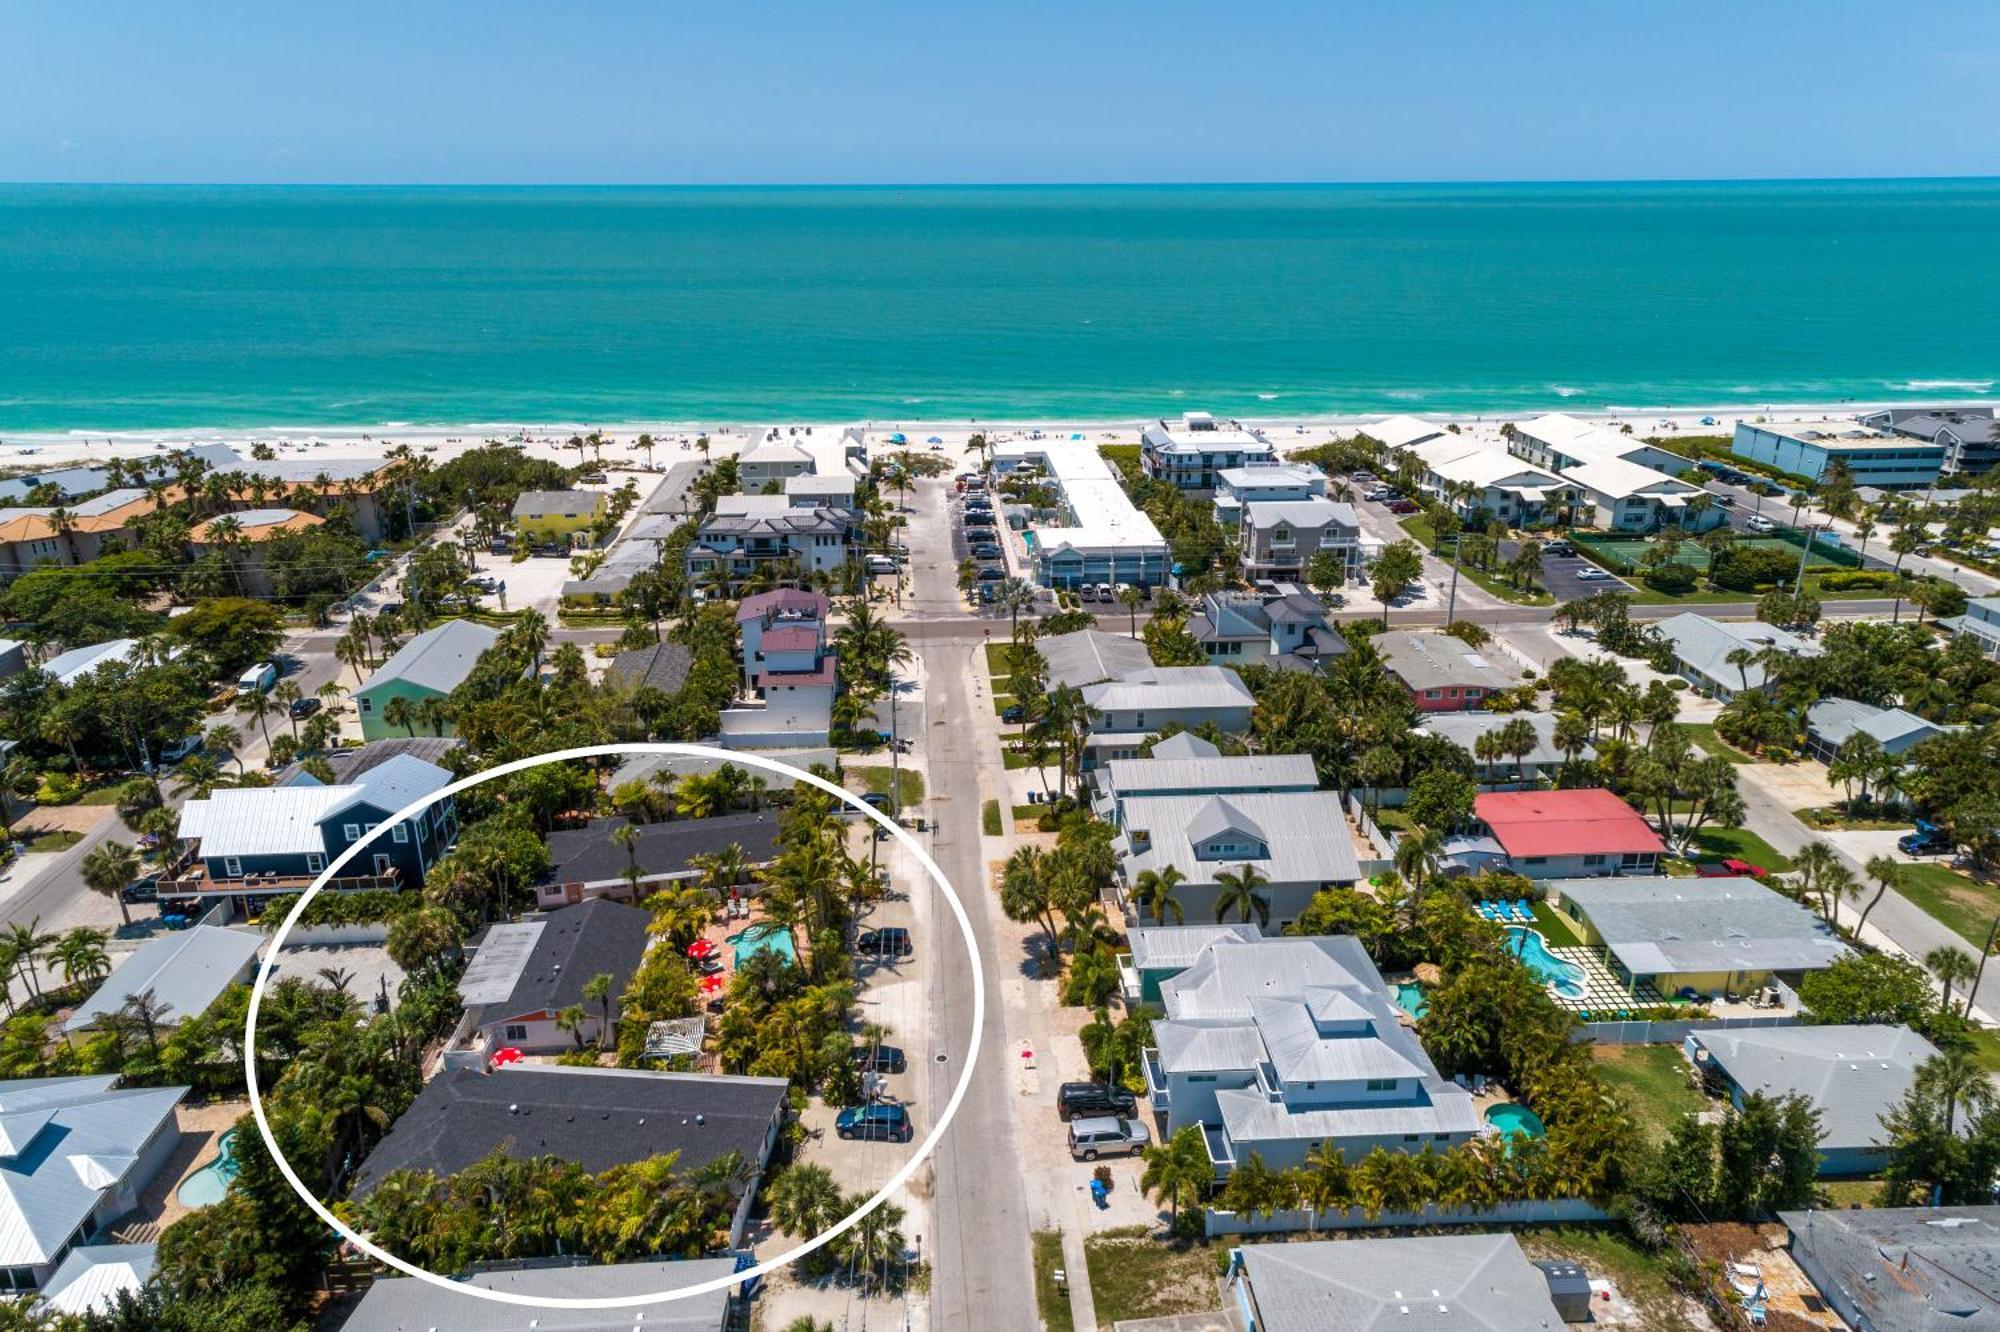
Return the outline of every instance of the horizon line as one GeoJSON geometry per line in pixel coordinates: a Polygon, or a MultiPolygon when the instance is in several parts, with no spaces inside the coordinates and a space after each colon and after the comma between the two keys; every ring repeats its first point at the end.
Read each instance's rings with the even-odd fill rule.
{"type": "Polygon", "coordinates": [[[312,180],[290,181],[226,180],[0,180],[4,189],[67,188],[398,189],[802,190],[807,189],[959,190],[1006,189],[1320,189],[1632,185],[1636,186],[1931,183],[2000,182],[2000,171],[1991,174],[1630,177],[1563,177],[1240,180],[1217,179],[1065,181],[1006,180],[984,181],[510,181],[312,180]]]}

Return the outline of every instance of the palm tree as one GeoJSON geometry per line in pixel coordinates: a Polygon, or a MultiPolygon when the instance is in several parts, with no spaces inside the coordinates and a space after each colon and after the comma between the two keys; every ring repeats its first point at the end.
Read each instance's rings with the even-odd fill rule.
{"type": "Polygon", "coordinates": [[[88,927],[77,927],[60,936],[52,951],[52,957],[62,971],[66,983],[73,984],[79,980],[95,980],[109,973],[110,965],[105,945],[110,935],[105,931],[88,927]]]}
{"type": "Polygon", "coordinates": [[[227,783],[220,767],[211,755],[197,752],[188,756],[175,769],[177,791],[188,794],[197,799],[208,799],[217,787],[227,783]]]}
{"type": "Polygon", "coordinates": [[[605,1044],[613,1035],[612,1007],[615,978],[611,972],[598,972],[588,979],[581,992],[582,999],[587,1003],[598,1004],[601,1013],[600,1044],[605,1044]]]}
{"type": "Polygon", "coordinates": [[[111,897],[118,902],[123,924],[129,927],[132,921],[122,890],[140,874],[141,862],[133,847],[111,839],[84,855],[81,864],[82,878],[92,891],[111,897]]]}
{"type": "Polygon", "coordinates": [[[246,769],[240,752],[243,744],[243,737],[237,728],[225,723],[210,727],[205,734],[205,743],[211,751],[227,754],[230,760],[237,764],[240,777],[246,769]]]}
{"type": "MultiPolygon", "coordinates": [[[[1940,1009],[1947,1014],[1952,1011],[1951,990],[1957,983],[1971,980],[1977,971],[1977,965],[1972,957],[1959,948],[1943,944],[1924,955],[1924,965],[1940,982],[1940,1009]]],[[[1970,993],[1966,1002],[1970,1005],[1970,993]]]]}
{"type": "Polygon", "coordinates": [[[1201,1127],[1187,1124],[1165,1142],[1145,1149],[1142,1154],[1146,1166],[1140,1177],[1140,1187],[1143,1193],[1167,1204],[1170,1211],[1170,1222],[1177,1223],[1181,1208],[1197,1206],[1214,1182],[1214,1166],[1210,1159],[1201,1127]]]}
{"type": "Polygon", "coordinates": [[[811,1164],[796,1164],[784,1170],[769,1186],[767,1195],[772,1222],[786,1234],[803,1239],[816,1236],[839,1220],[843,1214],[841,1192],[827,1167],[811,1164]]]}
{"type": "Polygon", "coordinates": [[[628,821],[613,829],[610,836],[612,843],[626,852],[631,876],[636,882],[640,869],[637,856],[637,849],[644,835],[644,829],[636,823],[628,821]]]}
{"type": "Polygon", "coordinates": [[[1004,914],[1017,923],[1040,923],[1047,934],[1049,952],[1053,955],[1058,947],[1058,936],[1050,894],[1048,854],[1037,846],[1023,846],[1012,854],[1003,867],[1000,898],[1004,914]]]}
{"type": "MultiPolygon", "coordinates": [[[[247,714],[258,723],[267,747],[270,743],[270,733],[268,727],[268,718],[277,709],[277,704],[273,697],[260,690],[253,690],[239,705],[241,710],[247,714]]],[[[283,683],[296,695],[297,689],[289,680],[283,683]]]]}
{"type": "Polygon", "coordinates": [[[411,699],[401,696],[389,698],[382,710],[382,716],[385,724],[392,727],[401,726],[405,727],[410,737],[414,738],[416,733],[415,728],[416,710],[411,699]]]}
{"type": "Polygon", "coordinates": [[[583,1029],[588,1020],[588,1014],[580,1004],[572,1004],[560,1010],[556,1018],[557,1027],[571,1035],[579,1052],[585,1047],[583,1029]]]}
{"type": "MultiPolygon", "coordinates": [[[[294,739],[298,737],[298,721],[294,708],[304,697],[303,692],[296,682],[286,679],[277,683],[271,693],[271,699],[283,707],[290,722],[294,739]]],[[[261,723],[263,716],[253,711],[261,723]]],[[[268,728],[265,732],[267,744],[269,743],[268,728]]]]}
{"type": "Polygon", "coordinates": [[[1796,878],[1794,882],[1801,900],[1811,899],[1817,902],[1821,915],[1830,925],[1833,921],[1834,909],[1846,886],[1841,880],[1851,883],[1852,879],[1837,853],[1824,841],[1809,841],[1793,857],[1796,878]]]}
{"type": "Polygon", "coordinates": [[[1138,637],[1136,618],[1137,609],[1146,600],[1146,592],[1143,587],[1128,584],[1120,587],[1117,593],[1117,600],[1128,609],[1130,620],[1130,636],[1135,639],[1138,637]]]}
{"type": "Polygon", "coordinates": [[[42,997],[39,987],[37,966],[41,953],[56,943],[60,936],[40,930],[40,918],[36,917],[28,924],[12,923],[0,936],[4,941],[16,971],[27,983],[31,993],[38,1000],[42,997]]]}
{"type": "Polygon", "coordinates": [[[1219,871],[1215,877],[1218,888],[1216,919],[1219,924],[1232,908],[1239,913],[1239,921],[1248,922],[1254,914],[1260,927],[1269,926],[1270,904],[1268,897],[1258,892],[1259,888],[1269,882],[1268,878],[1253,865],[1245,863],[1236,871],[1219,871]]]}
{"type": "Polygon", "coordinates": [[[1944,1109],[1943,1127],[1947,1140],[1955,1137],[1955,1116],[1960,1105],[1981,1105],[1990,1103],[1995,1095],[1989,1077],[1970,1050],[1961,1045],[1932,1058],[1918,1068],[1915,1081],[1916,1088],[1941,1100],[1944,1109]]]}
{"type": "Polygon", "coordinates": [[[1902,864],[1885,855],[1878,855],[1869,859],[1865,866],[1866,874],[1878,884],[1874,895],[1860,914],[1855,926],[1854,935],[1859,939],[1868,916],[1886,893],[1892,888],[1900,889],[1907,877],[1907,871],[1902,864]]]}
{"type": "Polygon", "coordinates": [[[1147,869],[1141,872],[1133,883],[1130,894],[1133,903],[1143,911],[1150,907],[1156,923],[1163,924],[1169,911],[1177,924],[1185,922],[1185,911],[1173,890],[1186,878],[1176,867],[1170,865],[1160,870],[1147,869]]]}

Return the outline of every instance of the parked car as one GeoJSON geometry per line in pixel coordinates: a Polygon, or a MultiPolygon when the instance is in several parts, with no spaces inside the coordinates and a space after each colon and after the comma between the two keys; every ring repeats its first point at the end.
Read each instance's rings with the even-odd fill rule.
{"type": "Polygon", "coordinates": [[[324,706],[318,697],[306,696],[293,701],[288,708],[288,716],[294,720],[302,720],[316,714],[324,706]]]}
{"type": "Polygon", "coordinates": [[[1564,539],[1556,539],[1544,543],[1541,548],[1542,554],[1546,556],[1571,557],[1575,555],[1575,550],[1571,543],[1564,539]]]}
{"type": "Polygon", "coordinates": [[[1136,1119],[1114,1116],[1103,1116],[1072,1120],[1068,1133],[1069,1149],[1074,1160],[1093,1161],[1104,1155],[1137,1154],[1151,1144],[1150,1132],[1144,1123],[1136,1119]]]}
{"type": "Polygon", "coordinates": [[[156,877],[148,876],[129,882],[121,891],[121,897],[124,902],[132,904],[139,904],[156,901],[158,896],[158,882],[156,877]]]}
{"type": "Polygon", "coordinates": [[[896,574],[899,570],[899,566],[895,559],[888,556],[879,554],[871,554],[866,556],[864,561],[866,570],[869,574],[896,574]]]}
{"type": "Polygon", "coordinates": [[[1113,603],[1116,599],[1116,594],[1112,584],[1100,582],[1096,585],[1097,599],[1105,603],[1113,603]]]}
{"type": "Polygon", "coordinates": [[[1717,863],[1698,866],[1696,871],[1700,877],[1718,878],[1723,877],[1743,877],[1762,878],[1767,876],[1768,871],[1764,868],[1738,858],[1727,858],[1717,863]]]}
{"type": "Polygon", "coordinates": [[[1898,850],[1907,855],[1925,855],[1942,853],[1951,850],[1951,840],[1940,828],[1926,821],[1918,820],[1914,831],[1901,837],[1898,842],[1898,850]]]}
{"type": "Polygon", "coordinates": [[[1723,492],[1709,492],[1712,497],[1712,502],[1719,507],[1726,508],[1733,508],[1736,502],[1733,496],[1723,492]]]}
{"type": "Polygon", "coordinates": [[[1000,715],[1003,722],[1011,724],[1017,724],[1027,720],[1027,714],[1024,705],[1016,703],[1009,705],[1003,709],[1000,715]]]}
{"type": "Polygon", "coordinates": [[[1058,1097],[1058,1114],[1065,1122],[1081,1118],[1128,1116],[1136,1115],[1137,1099],[1132,1093],[1122,1088],[1094,1082],[1067,1082],[1060,1085],[1058,1097]]]}
{"type": "Polygon", "coordinates": [[[609,481],[605,473],[599,472],[591,472],[580,475],[579,482],[586,484],[605,484],[609,481]]]}
{"type": "Polygon", "coordinates": [[[862,1072],[900,1074],[906,1071],[907,1063],[905,1052],[899,1047],[884,1044],[869,1046],[856,1046],[851,1051],[851,1059],[862,1072]]]}
{"type": "Polygon", "coordinates": [[[161,754],[162,761],[169,763],[177,763],[204,748],[204,738],[199,735],[192,735],[163,747],[161,754]]]}
{"type": "Polygon", "coordinates": [[[845,1108],[837,1115],[835,1128],[839,1138],[908,1142],[913,1136],[913,1128],[906,1108],[899,1104],[877,1103],[845,1108]]]}
{"type": "Polygon", "coordinates": [[[267,692],[278,680],[278,670],[272,662],[266,661],[246,669],[239,678],[237,685],[238,692],[246,694],[267,692]]]}
{"type": "Polygon", "coordinates": [[[880,810],[888,810],[891,806],[890,798],[885,793],[870,791],[859,796],[862,802],[880,810]]]}
{"type": "Polygon", "coordinates": [[[994,516],[989,512],[971,512],[964,516],[965,527],[972,528],[993,527],[997,525],[994,516]]]}
{"type": "Polygon", "coordinates": [[[1579,581],[1589,582],[1600,581],[1609,581],[1614,577],[1611,573],[1599,567],[1592,565],[1587,565],[1574,571],[1574,577],[1579,581]]]}
{"type": "Polygon", "coordinates": [[[857,938],[855,951],[859,955],[873,957],[903,957],[913,955],[914,949],[909,929],[900,927],[888,927],[863,931],[857,938]]]}
{"type": "Polygon", "coordinates": [[[1079,583],[1075,590],[1082,601],[1089,602],[1094,602],[1097,598],[1095,585],[1088,583],[1079,583]]]}
{"type": "Polygon", "coordinates": [[[990,542],[980,542],[971,547],[972,556],[977,559],[1002,559],[1004,554],[1001,547],[990,542]]]}
{"type": "Polygon", "coordinates": [[[1777,525],[1771,520],[1760,515],[1753,515],[1744,522],[1746,529],[1753,532],[1762,533],[1774,532],[1777,525]]]}
{"type": "Polygon", "coordinates": [[[1398,499],[1388,505],[1390,512],[1401,515],[1406,515],[1419,512],[1420,506],[1414,501],[1407,499],[1398,499]]]}
{"type": "Polygon", "coordinates": [[[1006,569],[998,566],[989,565],[979,568],[977,575],[978,581],[988,583],[1002,581],[1007,577],[1006,569]]]}

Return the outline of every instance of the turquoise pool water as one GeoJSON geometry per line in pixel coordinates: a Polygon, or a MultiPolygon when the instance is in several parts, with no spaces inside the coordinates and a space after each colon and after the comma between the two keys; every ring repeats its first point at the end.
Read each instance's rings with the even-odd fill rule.
{"type": "Polygon", "coordinates": [[[1581,998],[1585,993],[1584,974],[1581,968],[1550,953],[1546,940],[1540,932],[1518,924],[1507,928],[1511,948],[1533,974],[1566,998],[1581,998]]]}
{"type": "Polygon", "coordinates": [[[1414,1019],[1421,1019],[1427,1010],[1427,1006],[1424,996],[1424,987],[1417,981],[1400,982],[1395,988],[1396,1004],[1414,1019]]]}
{"type": "Polygon", "coordinates": [[[1497,1129],[1510,1143],[1517,1138],[1537,1138],[1545,1135],[1545,1127],[1536,1114],[1525,1106],[1513,1103],[1505,1103],[1490,1107],[1485,1113],[1485,1120],[1497,1129]]]}
{"type": "Polygon", "coordinates": [[[764,952],[776,952],[789,961],[796,961],[795,947],[790,932],[780,925],[760,924],[728,937],[726,941],[733,949],[734,964],[739,967],[749,958],[764,952]]]}
{"type": "Polygon", "coordinates": [[[177,1199],[184,1206],[191,1208],[203,1207],[222,1201],[229,1183],[238,1174],[238,1166],[234,1158],[233,1147],[236,1131],[232,1128],[223,1133],[218,1140],[219,1151],[215,1160],[183,1181],[176,1192],[177,1199]]]}

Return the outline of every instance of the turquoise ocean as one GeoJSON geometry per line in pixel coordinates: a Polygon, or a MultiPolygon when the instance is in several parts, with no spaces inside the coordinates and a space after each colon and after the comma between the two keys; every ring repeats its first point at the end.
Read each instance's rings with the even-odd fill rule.
{"type": "Polygon", "coordinates": [[[2000,380],[2000,181],[1283,187],[753,188],[453,188],[0,186],[0,431],[316,424],[1138,417],[1189,408],[1271,417],[1395,410],[1469,412],[1982,397],[2000,380]]]}

